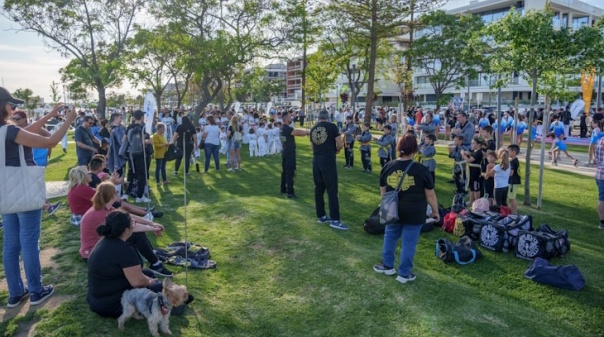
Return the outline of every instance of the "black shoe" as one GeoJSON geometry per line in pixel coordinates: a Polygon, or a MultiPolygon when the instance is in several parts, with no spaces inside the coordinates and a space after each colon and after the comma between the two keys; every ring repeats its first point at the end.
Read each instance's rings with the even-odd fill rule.
{"type": "Polygon", "coordinates": [[[26,289],[25,287],[24,292],[22,295],[13,297],[9,297],[7,305],[8,308],[13,308],[19,306],[30,294],[27,288],[26,289]]]}
{"type": "Polygon", "coordinates": [[[49,215],[53,215],[61,206],[62,205],[62,201],[60,201],[54,204],[51,204],[47,211],[49,215]]]}
{"type": "Polygon", "coordinates": [[[51,285],[47,285],[49,286],[43,286],[43,290],[39,293],[31,293],[30,298],[30,304],[33,305],[37,305],[43,302],[53,295],[54,291],[54,287],[51,285]]]}
{"type": "Polygon", "coordinates": [[[67,152],[67,150],[65,149],[63,149],[63,153],[66,154],[67,152]]]}
{"type": "Polygon", "coordinates": [[[154,219],[155,218],[161,218],[164,214],[164,213],[160,211],[154,212],[156,211],[152,211],[151,213],[154,219]]]}
{"type": "Polygon", "coordinates": [[[294,194],[287,194],[287,198],[292,199],[297,199],[298,197],[294,194]]]}
{"type": "Polygon", "coordinates": [[[451,179],[449,180],[448,180],[445,182],[451,184],[455,183],[455,180],[451,179]]]}
{"type": "Polygon", "coordinates": [[[156,266],[150,265],[149,269],[154,273],[157,275],[165,277],[171,277],[175,274],[174,273],[170,271],[160,262],[159,265],[156,266]]]}

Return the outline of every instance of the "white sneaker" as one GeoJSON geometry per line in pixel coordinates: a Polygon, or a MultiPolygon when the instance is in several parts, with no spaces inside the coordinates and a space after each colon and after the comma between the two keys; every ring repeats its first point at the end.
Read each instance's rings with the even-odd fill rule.
{"type": "Polygon", "coordinates": [[[152,216],[151,212],[147,213],[144,217],[143,215],[143,218],[149,221],[153,221],[154,219],[153,214],[152,216]]]}
{"type": "Polygon", "coordinates": [[[121,198],[120,196],[121,200],[126,201],[128,200],[128,196],[129,195],[125,194],[121,196],[121,198]]]}
{"type": "Polygon", "coordinates": [[[144,197],[139,198],[137,197],[135,201],[137,203],[146,203],[150,201],[149,199],[143,196],[144,197]]]}

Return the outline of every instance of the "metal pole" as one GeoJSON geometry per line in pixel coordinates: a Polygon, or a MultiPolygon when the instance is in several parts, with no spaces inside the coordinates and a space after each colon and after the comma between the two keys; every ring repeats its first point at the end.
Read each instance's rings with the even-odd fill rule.
{"type": "Polygon", "coordinates": [[[470,93],[470,78],[468,74],[467,78],[468,92],[467,90],[468,96],[467,109],[467,113],[471,112],[470,111],[470,102],[471,98],[470,93]]]}
{"type": "Polygon", "coordinates": [[[501,96],[501,86],[498,87],[497,106],[497,125],[496,136],[497,140],[496,145],[498,150],[501,146],[501,96]]]}
{"type": "MultiPolygon", "coordinates": [[[[541,133],[541,144],[540,159],[539,182],[538,189],[537,206],[536,204],[537,209],[541,209],[542,203],[543,176],[544,176],[545,151],[546,145],[546,133],[549,128],[549,100],[547,96],[545,96],[545,109],[543,119],[543,130],[541,133]]],[[[530,142],[530,139],[527,141],[530,142]]]]}
{"type": "Polygon", "coordinates": [[[514,121],[514,125],[512,129],[511,127],[512,137],[512,144],[517,144],[517,134],[516,130],[518,126],[518,116],[519,100],[518,95],[515,100],[515,106],[514,121]]]}

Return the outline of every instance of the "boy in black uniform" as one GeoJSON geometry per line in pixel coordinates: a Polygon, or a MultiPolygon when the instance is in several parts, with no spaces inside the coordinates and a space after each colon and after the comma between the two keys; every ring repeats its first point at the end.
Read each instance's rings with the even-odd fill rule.
{"type": "Polygon", "coordinates": [[[307,136],[310,132],[307,130],[300,130],[294,129],[290,126],[291,120],[291,115],[286,112],[283,116],[283,125],[280,131],[280,138],[282,145],[282,163],[281,186],[281,193],[287,193],[287,197],[291,199],[297,198],[294,192],[294,177],[296,169],[296,145],[294,136],[307,136]]]}
{"type": "Polygon", "coordinates": [[[319,113],[318,122],[310,131],[313,154],[313,178],[315,185],[315,196],[316,212],[319,223],[330,223],[330,227],[339,230],[348,230],[347,226],[341,223],[339,211],[338,186],[338,182],[336,164],[336,154],[343,148],[343,142],[340,136],[339,130],[335,124],[329,122],[329,114],[325,109],[319,113]],[[329,203],[330,217],[326,215],[325,209],[324,194],[327,191],[329,203]]]}

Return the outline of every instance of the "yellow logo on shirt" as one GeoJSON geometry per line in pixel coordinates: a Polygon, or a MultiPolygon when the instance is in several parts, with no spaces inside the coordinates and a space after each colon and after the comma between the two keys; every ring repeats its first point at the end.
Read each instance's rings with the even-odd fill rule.
{"type": "Polygon", "coordinates": [[[324,143],[327,139],[327,132],[326,128],[322,126],[318,126],[313,129],[311,134],[311,138],[312,142],[316,145],[320,145],[324,143]]]}
{"type": "MultiPolygon", "coordinates": [[[[390,174],[387,178],[387,183],[392,189],[396,189],[397,186],[404,171],[402,170],[398,170],[390,174]]],[[[407,174],[405,177],[403,182],[401,186],[401,190],[403,191],[407,191],[410,187],[415,186],[415,181],[414,177],[407,174]]]]}

